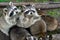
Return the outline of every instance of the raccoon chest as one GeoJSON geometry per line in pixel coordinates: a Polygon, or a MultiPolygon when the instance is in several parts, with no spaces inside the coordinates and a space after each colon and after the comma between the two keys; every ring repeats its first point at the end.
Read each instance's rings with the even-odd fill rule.
{"type": "Polygon", "coordinates": [[[21,21],[24,23],[22,23],[25,28],[27,28],[34,24],[35,24],[36,21],[40,20],[40,18],[36,19],[30,18],[32,19],[27,19],[24,21],[25,20],[21,21]]]}
{"type": "Polygon", "coordinates": [[[5,23],[3,21],[0,25],[0,29],[4,34],[8,35],[9,30],[11,27],[12,26],[5,23]]]}

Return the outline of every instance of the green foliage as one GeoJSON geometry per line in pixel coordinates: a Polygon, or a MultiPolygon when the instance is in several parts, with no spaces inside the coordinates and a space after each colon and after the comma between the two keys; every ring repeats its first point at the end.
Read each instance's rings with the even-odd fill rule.
{"type": "Polygon", "coordinates": [[[0,0],[0,2],[9,2],[11,0],[0,0]]]}
{"type": "Polygon", "coordinates": [[[16,0],[16,2],[22,2],[24,0],[16,0]]]}
{"type": "Polygon", "coordinates": [[[56,10],[49,10],[47,11],[48,15],[50,15],[54,17],[56,17],[60,16],[60,11],[59,13],[58,9],[54,9],[56,10]]]}
{"type": "MultiPolygon", "coordinates": [[[[0,2],[8,2],[13,1],[20,2],[24,2],[24,0],[0,0],[0,2]]],[[[50,0],[34,0],[34,2],[48,2],[50,0]]],[[[59,2],[60,0],[54,0],[52,1],[59,2]]],[[[28,1],[29,1],[30,0],[28,0],[28,1]]]]}
{"type": "Polygon", "coordinates": [[[59,2],[60,0],[54,0],[55,2],[59,2]]]}
{"type": "Polygon", "coordinates": [[[57,34],[57,33],[60,34],[60,29],[57,29],[53,31],[47,31],[47,33],[48,35],[57,34]]]}

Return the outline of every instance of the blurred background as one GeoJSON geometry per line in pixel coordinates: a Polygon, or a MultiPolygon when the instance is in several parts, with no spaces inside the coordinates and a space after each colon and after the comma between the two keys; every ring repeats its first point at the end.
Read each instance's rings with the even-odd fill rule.
{"type": "MultiPolygon", "coordinates": [[[[0,2],[11,2],[9,1],[16,2],[35,2],[44,3],[55,2],[60,2],[60,0],[0,0],[0,2]]],[[[55,9],[51,10],[47,10],[47,14],[57,18],[60,17],[60,9],[55,9]]]]}

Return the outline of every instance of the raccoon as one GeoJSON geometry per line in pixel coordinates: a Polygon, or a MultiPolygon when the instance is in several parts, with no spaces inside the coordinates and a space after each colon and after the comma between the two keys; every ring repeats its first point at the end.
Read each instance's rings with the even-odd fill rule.
{"type": "Polygon", "coordinates": [[[16,6],[15,7],[11,1],[9,4],[9,7],[3,9],[3,16],[0,17],[0,30],[5,34],[8,36],[8,32],[11,27],[17,23],[16,21],[18,17],[17,14],[18,16],[19,12],[21,12],[20,8],[19,10],[16,6]]]}
{"type": "Polygon", "coordinates": [[[19,20],[20,18],[20,23],[18,25],[23,27],[26,28],[27,28],[33,24],[37,21],[41,19],[39,15],[38,16],[37,12],[34,7],[27,5],[25,6],[24,6],[22,14],[21,13],[19,20]],[[20,25],[21,24],[23,25],[20,25]]]}
{"type": "Polygon", "coordinates": [[[34,36],[41,37],[39,36],[43,35],[42,38],[44,36],[45,37],[46,32],[45,34],[46,31],[46,24],[44,20],[43,21],[40,15],[38,15],[36,8],[35,9],[34,5],[29,5],[31,4],[27,5],[23,5],[23,9],[22,14],[19,19],[20,21],[17,22],[18,26],[22,27],[26,29],[27,29],[28,32],[34,36]],[[21,26],[21,24],[22,24],[22,25],[21,26]]]}

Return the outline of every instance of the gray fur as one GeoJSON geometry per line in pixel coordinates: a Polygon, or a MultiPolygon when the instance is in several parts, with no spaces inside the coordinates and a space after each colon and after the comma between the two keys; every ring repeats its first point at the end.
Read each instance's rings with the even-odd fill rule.
{"type": "Polygon", "coordinates": [[[12,4],[14,3],[11,3],[10,1],[9,6],[8,8],[4,8],[3,11],[3,16],[0,17],[0,30],[7,35],[8,35],[8,32],[10,28],[14,25],[16,25],[17,21],[16,23],[18,16],[17,15],[19,14],[16,14],[16,11],[19,12],[22,10],[16,9],[18,10],[14,10],[13,14],[15,14],[10,17],[11,16],[9,16],[11,11],[13,11],[13,9],[18,8],[12,4]]]}

